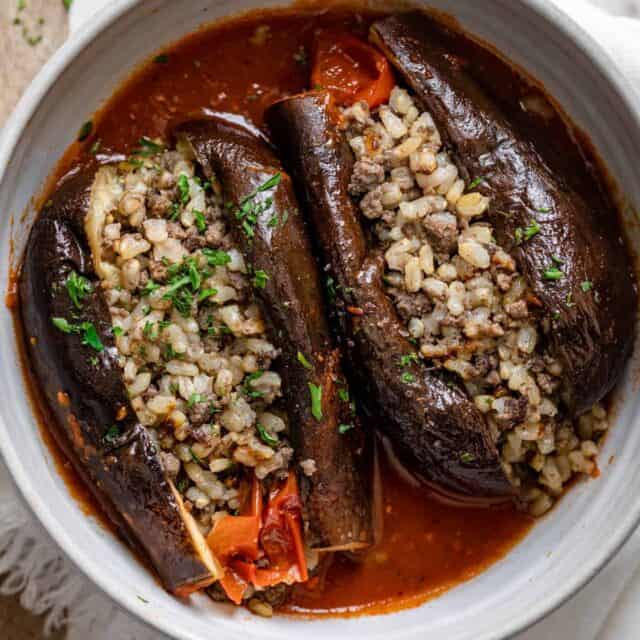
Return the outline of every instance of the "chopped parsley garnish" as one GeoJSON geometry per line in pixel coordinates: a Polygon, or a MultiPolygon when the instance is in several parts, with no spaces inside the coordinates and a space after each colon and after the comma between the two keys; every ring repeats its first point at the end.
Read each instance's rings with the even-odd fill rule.
{"type": "Polygon", "coordinates": [[[256,424],[256,429],[258,433],[261,440],[267,445],[274,448],[277,447],[279,442],[278,439],[267,431],[264,426],[259,423],[256,424]]]}
{"type": "Polygon", "coordinates": [[[90,154],[95,156],[98,152],[100,148],[102,143],[102,139],[97,139],[93,144],[90,149],[90,154]]]}
{"type": "Polygon", "coordinates": [[[210,266],[223,266],[231,262],[231,256],[226,252],[221,250],[206,248],[202,249],[202,254],[206,257],[207,261],[210,266]]]}
{"type": "Polygon", "coordinates": [[[540,232],[541,228],[537,220],[533,219],[525,228],[518,227],[515,231],[515,236],[516,244],[521,244],[529,240],[540,232]]]}
{"type": "Polygon", "coordinates": [[[120,431],[117,425],[111,425],[105,432],[102,439],[105,443],[110,444],[114,444],[117,439],[118,439],[120,435],[120,431]]]}
{"type": "Polygon", "coordinates": [[[187,174],[180,174],[179,178],[177,183],[180,203],[185,204],[189,202],[190,192],[189,182],[187,174]]]}
{"type": "Polygon", "coordinates": [[[172,203],[171,208],[170,206],[169,219],[171,221],[175,221],[178,217],[180,213],[180,207],[178,203],[172,203]]]}
{"type": "Polygon", "coordinates": [[[142,158],[148,158],[161,152],[165,149],[164,145],[155,142],[147,137],[143,136],[139,140],[140,147],[134,150],[127,160],[128,163],[137,168],[139,168],[144,165],[142,158]]]}
{"type": "Polygon", "coordinates": [[[114,326],[112,329],[114,336],[118,337],[119,336],[123,335],[124,332],[122,328],[117,326],[114,326]]]}
{"type": "Polygon", "coordinates": [[[143,334],[146,338],[153,339],[157,338],[158,336],[157,330],[154,332],[155,323],[147,321],[143,328],[143,334]]]}
{"type": "Polygon", "coordinates": [[[573,301],[573,296],[572,292],[569,292],[566,297],[565,299],[565,303],[568,308],[575,306],[575,304],[573,301]]]}
{"type": "Polygon", "coordinates": [[[243,383],[243,390],[245,394],[249,397],[254,398],[259,398],[263,396],[263,393],[253,388],[253,382],[258,379],[262,376],[264,372],[261,369],[246,376],[243,383]]]}
{"type": "Polygon", "coordinates": [[[329,275],[326,280],[326,285],[328,298],[330,304],[335,304],[337,296],[337,290],[334,278],[329,275]]]}
{"type": "Polygon", "coordinates": [[[418,362],[418,355],[415,353],[409,353],[411,354],[402,355],[400,359],[400,365],[401,367],[405,367],[409,366],[412,362],[418,362]]]}
{"type": "Polygon", "coordinates": [[[95,326],[90,322],[84,322],[77,324],[71,323],[64,318],[58,317],[52,317],[52,322],[55,327],[62,332],[68,334],[78,334],[82,336],[82,344],[90,347],[99,352],[103,351],[104,347],[97,333],[95,326]]]}
{"type": "Polygon", "coordinates": [[[460,454],[460,460],[464,463],[469,463],[474,461],[475,457],[472,453],[468,452],[464,452],[460,454]]]}
{"type": "Polygon", "coordinates": [[[593,288],[593,283],[590,281],[583,281],[580,286],[581,286],[582,291],[586,293],[587,292],[591,291],[593,288]]]}
{"type": "Polygon", "coordinates": [[[278,186],[281,180],[281,174],[277,173],[262,184],[240,202],[235,212],[236,219],[240,220],[242,224],[242,228],[246,236],[250,239],[254,237],[255,233],[255,226],[260,215],[270,210],[273,205],[273,199],[270,197],[260,202],[256,201],[258,194],[271,190],[278,186]]]}
{"type": "Polygon", "coordinates": [[[475,179],[467,186],[467,191],[470,191],[474,189],[480,185],[485,179],[484,177],[479,177],[475,179]]]}
{"type": "Polygon", "coordinates": [[[216,295],[218,292],[218,290],[214,288],[208,288],[201,290],[198,296],[198,301],[200,302],[205,300],[216,295]]]}
{"type": "Polygon", "coordinates": [[[207,229],[207,225],[205,217],[203,212],[198,210],[193,210],[195,224],[197,228],[200,233],[204,233],[207,229]]]}
{"type": "Polygon", "coordinates": [[[558,320],[560,317],[560,311],[556,310],[555,309],[552,313],[552,319],[554,320],[558,320]]]}
{"type": "Polygon", "coordinates": [[[355,425],[351,424],[343,424],[345,423],[338,425],[338,430],[340,434],[344,434],[353,429],[355,425]]]}
{"type": "Polygon", "coordinates": [[[339,389],[338,392],[338,396],[341,401],[346,403],[349,402],[350,398],[349,391],[346,389],[339,389]]]}
{"type": "Polygon", "coordinates": [[[142,295],[145,296],[149,295],[155,291],[155,290],[159,289],[161,285],[157,283],[150,279],[145,285],[142,290],[142,295]]]}
{"type": "Polygon", "coordinates": [[[309,388],[311,396],[311,412],[313,416],[317,421],[321,421],[323,417],[322,408],[322,387],[318,385],[312,383],[308,383],[309,388]]]}
{"type": "Polygon", "coordinates": [[[169,62],[169,58],[167,54],[160,54],[153,58],[153,62],[155,63],[162,64],[166,64],[169,62]]]}
{"type": "Polygon", "coordinates": [[[175,309],[184,317],[190,317],[194,296],[199,293],[202,283],[203,275],[198,266],[196,261],[193,257],[185,258],[182,263],[171,265],[168,269],[169,281],[163,299],[171,301],[175,309]]]}
{"type": "Polygon", "coordinates": [[[550,208],[542,207],[540,208],[538,208],[537,211],[541,213],[547,213],[551,212],[551,210],[550,208]]]}
{"type": "Polygon", "coordinates": [[[17,11],[21,11],[25,9],[26,7],[26,0],[17,0],[17,11]]]}
{"type": "Polygon", "coordinates": [[[189,481],[185,478],[181,478],[178,482],[176,486],[177,490],[182,494],[187,490],[189,486],[189,481]]]}
{"type": "Polygon", "coordinates": [[[404,372],[401,376],[402,383],[403,382],[407,384],[414,382],[415,378],[410,372],[404,372]]]}
{"type": "Polygon", "coordinates": [[[263,270],[255,270],[253,274],[252,283],[254,287],[260,289],[264,289],[268,279],[269,281],[269,275],[263,270]]]}
{"type": "Polygon", "coordinates": [[[91,133],[93,129],[93,122],[89,120],[84,123],[81,127],[78,133],[77,138],[77,142],[81,142],[87,139],[91,133]]]}
{"type": "Polygon", "coordinates": [[[89,280],[75,271],[71,271],[66,281],[66,286],[69,296],[75,307],[79,309],[82,308],[82,301],[92,292],[92,286],[89,280]]]}
{"type": "Polygon", "coordinates": [[[309,370],[313,369],[312,368],[312,365],[302,352],[298,351],[297,354],[297,360],[301,363],[303,367],[309,370]]]}
{"type": "Polygon", "coordinates": [[[194,393],[190,395],[190,396],[187,403],[187,408],[191,408],[196,404],[200,403],[204,400],[203,396],[200,394],[194,393]]]}
{"type": "Polygon", "coordinates": [[[202,461],[201,460],[195,453],[191,447],[189,447],[189,452],[191,456],[193,461],[197,464],[201,464],[202,461]]]}
{"type": "Polygon", "coordinates": [[[564,274],[558,267],[554,266],[544,270],[542,275],[545,280],[554,281],[561,280],[564,276],[564,274]]]}
{"type": "Polygon", "coordinates": [[[70,10],[74,0],[62,0],[63,6],[64,6],[66,10],[70,10]]]}

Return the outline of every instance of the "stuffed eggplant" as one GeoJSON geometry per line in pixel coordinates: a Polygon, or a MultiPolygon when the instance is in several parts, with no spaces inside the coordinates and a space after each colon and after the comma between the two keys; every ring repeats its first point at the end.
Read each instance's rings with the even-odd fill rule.
{"type": "Polygon", "coordinates": [[[184,508],[182,499],[167,477],[155,444],[133,410],[125,387],[108,306],[95,271],[84,222],[99,205],[99,184],[92,173],[82,173],[66,181],[56,192],[31,231],[20,281],[21,308],[31,364],[52,415],[56,438],[87,485],[128,542],[147,557],[169,591],[183,596],[209,585],[221,575],[219,566],[192,517],[184,508]]]}
{"type": "Polygon", "coordinates": [[[383,289],[383,260],[369,252],[356,209],[348,190],[354,163],[351,151],[336,125],[337,113],[331,111],[331,96],[327,93],[315,93],[284,99],[269,109],[268,120],[289,167],[298,180],[306,209],[317,235],[324,256],[331,266],[336,288],[343,300],[346,312],[343,318],[345,343],[350,345],[352,374],[356,377],[368,414],[379,417],[379,422],[405,459],[423,476],[441,487],[456,493],[475,496],[503,496],[511,494],[512,489],[501,467],[497,450],[481,413],[459,388],[434,375],[424,367],[402,327],[395,309],[383,289]]]}
{"type": "Polygon", "coordinates": [[[308,524],[308,541],[314,549],[355,550],[371,543],[371,517],[368,498],[362,478],[363,464],[353,450],[357,428],[350,428],[355,418],[348,402],[348,390],[341,371],[339,354],[332,346],[325,314],[319,275],[290,179],[267,144],[253,133],[231,122],[219,118],[183,123],[173,134],[191,147],[207,178],[221,180],[229,217],[245,258],[254,276],[255,289],[268,320],[273,341],[281,351],[281,372],[287,393],[286,399],[297,460],[313,462],[313,473],[299,475],[308,524]]]}
{"type": "Polygon", "coordinates": [[[616,222],[603,219],[603,215],[550,169],[530,141],[512,125],[495,102],[465,68],[464,61],[450,54],[440,40],[441,28],[425,15],[416,13],[390,17],[373,24],[371,35],[425,108],[429,110],[464,177],[470,182],[477,180],[476,192],[492,199],[488,215],[500,246],[512,254],[545,315],[546,336],[563,367],[563,398],[574,414],[584,413],[605,396],[616,383],[631,352],[637,299],[630,260],[616,222]]]}

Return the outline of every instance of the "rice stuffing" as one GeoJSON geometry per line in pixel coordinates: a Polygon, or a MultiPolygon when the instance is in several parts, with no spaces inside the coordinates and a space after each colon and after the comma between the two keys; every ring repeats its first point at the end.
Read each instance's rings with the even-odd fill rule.
{"type": "MultiPolygon", "coordinates": [[[[480,179],[467,184],[445,150],[431,114],[421,111],[408,91],[395,86],[387,103],[372,111],[363,101],[343,110],[341,124],[356,159],[349,189],[370,229],[374,244],[384,255],[386,288],[406,328],[406,335],[416,346],[416,356],[425,359],[429,365],[456,376],[487,420],[498,447],[505,472],[523,498],[531,515],[539,516],[548,511],[574,476],[595,474],[599,441],[608,428],[607,412],[600,403],[576,421],[565,419],[560,398],[562,366],[547,349],[536,299],[518,270],[514,258],[498,245],[486,217],[492,202],[476,190],[480,179]]],[[[522,243],[540,231],[534,222],[515,239],[522,243]]]]}

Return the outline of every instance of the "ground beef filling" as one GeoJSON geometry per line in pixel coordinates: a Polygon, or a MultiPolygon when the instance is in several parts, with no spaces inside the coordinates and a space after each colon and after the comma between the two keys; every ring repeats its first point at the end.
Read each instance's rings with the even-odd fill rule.
{"type": "MultiPolygon", "coordinates": [[[[560,396],[562,365],[547,351],[538,310],[539,304],[518,269],[515,260],[497,244],[486,216],[491,206],[490,199],[474,190],[478,183],[466,184],[443,147],[441,137],[429,112],[422,112],[407,91],[396,86],[388,102],[371,112],[366,103],[358,103],[343,111],[342,126],[356,158],[349,191],[357,200],[374,245],[385,253],[385,284],[418,354],[432,366],[455,373],[486,418],[501,453],[503,466],[512,483],[519,489],[533,516],[545,514],[575,474],[594,474],[598,443],[608,426],[607,415],[601,404],[575,422],[565,419],[560,396]]],[[[538,233],[534,226],[522,231],[523,235],[538,233]]]]}
{"type": "Polygon", "coordinates": [[[167,150],[157,142],[143,139],[141,149],[126,162],[100,169],[94,185],[90,241],[110,311],[127,390],[137,417],[153,436],[168,476],[173,480],[205,536],[217,520],[239,509],[241,480],[249,468],[261,480],[285,476],[294,452],[288,444],[286,416],[275,408],[281,393],[281,379],[271,366],[279,351],[266,339],[263,318],[252,298],[252,288],[261,284],[259,278],[248,269],[229,232],[223,213],[219,185],[198,178],[194,162],[184,150],[167,150]]]}

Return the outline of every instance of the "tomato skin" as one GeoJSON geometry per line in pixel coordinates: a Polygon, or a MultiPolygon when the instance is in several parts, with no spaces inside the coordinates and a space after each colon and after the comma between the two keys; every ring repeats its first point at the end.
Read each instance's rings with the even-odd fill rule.
{"type": "Polygon", "coordinates": [[[321,88],[330,92],[338,104],[347,106],[363,100],[372,108],[386,102],[395,84],[395,79],[389,62],[375,47],[349,34],[322,32],[317,38],[314,53],[314,60],[311,78],[312,88],[321,88]]]}
{"type": "Polygon", "coordinates": [[[253,477],[251,490],[240,515],[225,517],[216,524],[207,540],[212,551],[225,568],[225,573],[220,582],[228,597],[239,605],[249,584],[262,588],[281,583],[291,584],[307,580],[308,576],[302,536],[302,505],[294,472],[290,472],[284,484],[272,492],[266,508],[262,505],[262,488],[257,478],[253,477]],[[254,562],[259,559],[268,559],[270,568],[260,569],[254,562]]]}

